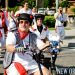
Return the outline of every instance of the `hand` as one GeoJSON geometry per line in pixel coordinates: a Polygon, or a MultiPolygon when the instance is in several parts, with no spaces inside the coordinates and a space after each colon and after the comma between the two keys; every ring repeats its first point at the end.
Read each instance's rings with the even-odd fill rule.
{"type": "Polygon", "coordinates": [[[16,52],[24,52],[25,51],[24,47],[17,47],[16,50],[16,52]]]}
{"type": "Polygon", "coordinates": [[[42,49],[41,50],[45,51],[49,50],[50,46],[50,42],[48,41],[46,41],[46,42],[42,49]]]}
{"type": "Polygon", "coordinates": [[[51,42],[47,41],[46,40],[45,47],[50,45],[50,43],[51,42]]]}

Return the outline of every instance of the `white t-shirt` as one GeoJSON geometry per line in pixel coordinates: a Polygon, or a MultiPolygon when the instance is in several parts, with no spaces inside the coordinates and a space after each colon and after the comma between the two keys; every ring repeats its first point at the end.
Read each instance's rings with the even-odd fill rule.
{"type": "Polygon", "coordinates": [[[64,13],[60,14],[58,12],[54,14],[54,16],[56,20],[56,21],[55,25],[58,26],[63,26],[63,23],[60,21],[66,21],[67,19],[64,13]]]}
{"type": "Polygon", "coordinates": [[[41,33],[38,31],[37,26],[38,25],[33,25],[31,29],[30,27],[30,31],[34,33],[39,37],[37,38],[44,39],[47,37],[49,40],[52,35],[50,31],[49,32],[48,28],[45,30],[46,27],[43,25],[43,28],[41,33]],[[32,30],[32,28],[33,28],[33,29],[32,30]]]}
{"type": "Polygon", "coordinates": [[[31,9],[26,10],[25,11],[23,7],[22,9],[21,9],[17,11],[16,10],[15,16],[18,14],[25,13],[32,14],[32,13],[31,9]]]}
{"type": "Polygon", "coordinates": [[[11,44],[17,45],[16,44],[16,38],[14,34],[15,33],[9,32],[8,33],[6,39],[6,45],[11,44]]]}
{"type": "Polygon", "coordinates": [[[18,16],[16,15],[19,14],[19,10],[15,12],[14,16],[18,16]]]}

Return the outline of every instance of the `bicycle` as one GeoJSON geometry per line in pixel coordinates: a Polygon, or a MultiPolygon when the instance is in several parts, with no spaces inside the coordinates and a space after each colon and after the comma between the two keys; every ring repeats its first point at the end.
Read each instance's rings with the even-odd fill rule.
{"type": "MultiPolygon", "coordinates": [[[[41,50],[40,51],[37,55],[38,55],[38,58],[40,62],[38,62],[44,65],[44,66],[50,70],[51,70],[52,75],[57,75],[56,70],[55,62],[57,57],[57,55],[59,51],[57,47],[59,43],[58,41],[51,41],[51,42],[50,46],[46,46],[51,48],[47,51],[49,52],[43,51],[45,48],[41,50]],[[47,57],[43,54],[45,53],[49,53],[50,55],[51,56],[47,57]]],[[[42,74],[41,73],[41,75],[42,75],[42,74]]]]}

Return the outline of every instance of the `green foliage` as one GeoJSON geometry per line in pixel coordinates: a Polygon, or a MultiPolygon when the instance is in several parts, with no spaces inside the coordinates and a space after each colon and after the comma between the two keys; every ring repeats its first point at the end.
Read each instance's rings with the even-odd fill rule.
{"type": "Polygon", "coordinates": [[[8,11],[12,11],[12,9],[15,13],[18,9],[18,6],[13,7],[15,8],[8,8],[8,11]]]}
{"type": "MultiPolygon", "coordinates": [[[[10,11],[14,9],[15,12],[18,8],[18,6],[23,6],[25,1],[26,0],[20,0],[20,2],[18,2],[17,1],[16,6],[12,7],[9,7],[8,10],[10,11]]],[[[35,1],[31,0],[27,0],[29,4],[29,8],[31,8],[35,6],[36,6],[36,5],[35,1]]]]}
{"type": "MultiPolygon", "coordinates": [[[[22,2],[15,4],[17,5],[12,8],[10,7],[9,6],[8,11],[14,10],[12,11],[16,12],[18,10],[18,6],[23,5],[25,1],[23,0],[20,1],[22,2]]],[[[29,8],[31,8],[35,6],[35,2],[32,0],[28,0],[29,6],[29,8]]]]}
{"type": "Polygon", "coordinates": [[[45,8],[48,7],[48,0],[44,0],[44,6],[45,8]]]}
{"type": "Polygon", "coordinates": [[[47,7],[51,8],[53,6],[54,0],[44,0],[44,7],[46,8],[47,7]]]}
{"type": "Polygon", "coordinates": [[[54,27],[55,25],[55,21],[54,16],[45,16],[44,23],[43,21],[44,25],[45,25],[49,27],[54,27]]]}
{"type": "Polygon", "coordinates": [[[72,13],[73,11],[75,16],[75,8],[70,9],[72,10],[72,13]]]}
{"type": "Polygon", "coordinates": [[[62,1],[59,5],[59,6],[64,7],[69,7],[70,6],[70,2],[69,4],[68,0],[64,0],[66,1],[62,1]]]}
{"type": "Polygon", "coordinates": [[[35,3],[33,0],[28,0],[29,6],[29,8],[31,8],[37,5],[35,3]]]}
{"type": "MultiPolygon", "coordinates": [[[[35,6],[36,6],[36,5],[35,1],[31,0],[27,0],[27,1],[29,4],[29,8],[31,8],[35,6]]],[[[23,5],[25,1],[26,0],[21,0],[20,4],[23,5]]]]}
{"type": "MultiPolygon", "coordinates": [[[[17,2],[15,6],[12,8],[13,7],[9,7],[8,11],[9,10],[15,9],[13,10],[16,11],[18,7],[19,6],[23,5],[25,1],[28,1],[29,5],[29,8],[31,8],[35,6],[36,6],[36,1],[30,0],[20,0],[20,2],[17,2]]],[[[46,8],[47,7],[51,8],[53,6],[54,0],[43,0],[44,2],[44,7],[46,8]]],[[[11,4],[11,0],[9,0],[10,2],[11,4]]]]}

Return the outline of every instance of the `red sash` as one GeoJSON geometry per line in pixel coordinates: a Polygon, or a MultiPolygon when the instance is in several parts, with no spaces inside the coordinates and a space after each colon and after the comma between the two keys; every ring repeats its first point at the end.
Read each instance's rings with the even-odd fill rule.
{"type": "Polygon", "coordinates": [[[14,62],[14,64],[16,68],[20,75],[28,75],[24,67],[19,63],[18,62],[14,62]]]}
{"type": "Polygon", "coordinates": [[[2,36],[2,32],[0,30],[0,39],[2,36]]]}
{"type": "MultiPolygon", "coordinates": [[[[15,66],[17,70],[20,75],[28,75],[25,69],[20,63],[16,62],[14,62],[14,66],[15,66]]],[[[7,75],[6,70],[6,68],[4,71],[4,75],[7,75]]]]}
{"type": "Polygon", "coordinates": [[[2,11],[1,13],[0,11],[2,18],[2,26],[4,29],[5,34],[7,32],[7,28],[5,20],[6,20],[5,17],[4,11],[2,11]]]}

